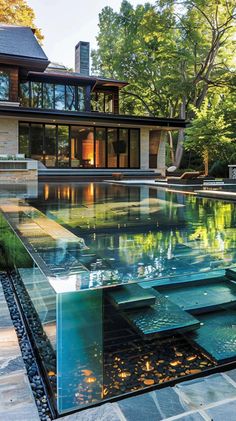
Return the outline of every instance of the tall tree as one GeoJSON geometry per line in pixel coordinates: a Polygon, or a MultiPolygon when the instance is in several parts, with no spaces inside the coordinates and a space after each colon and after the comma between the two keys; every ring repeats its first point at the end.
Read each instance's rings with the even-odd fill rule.
{"type": "MultiPolygon", "coordinates": [[[[98,41],[98,49],[93,54],[94,69],[108,76],[116,77],[128,80],[131,84],[123,91],[125,98],[123,102],[125,111],[137,113],[144,112],[156,116],[163,115],[173,117],[194,118],[196,111],[200,109],[205,100],[228,84],[228,75],[236,69],[232,59],[235,51],[235,0],[213,0],[209,3],[202,0],[184,0],[180,2],[172,0],[160,0],[154,4],[147,3],[143,6],[132,7],[128,1],[124,0],[118,13],[107,7],[100,14],[98,41]]],[[[175,158],[175,164],[179,166],[182,155],[184,134],[180,131],[175,158]]]]}
{"type": "Polygon", "coordinates": [[[38,40],[41,41],[43,40],[43,36],[40,29],[36,27],[35,22],[35,14],[33,10],[27,3],[25,0],[0,0],[0,23],[13,24],[28,26],[35,30],[35,34],[38,40]]]}

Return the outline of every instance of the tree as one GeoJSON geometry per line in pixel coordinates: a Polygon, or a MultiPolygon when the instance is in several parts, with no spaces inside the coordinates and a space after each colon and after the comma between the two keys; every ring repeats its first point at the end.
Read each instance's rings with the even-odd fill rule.
{"type": "MultiPolygon", "coordinates": [[[[184,0],[180,2],[172,0],[160,0],[153,5],[149,3],[133,8],[128,1],[124,0],[121,4],[120,12],[116,13],[109,7],[103,9],[99,17],[98,49],[93,52],[94,70],[108,76],[126,79],[131,84],[123,90],[124,97],[122,104],[125,112],[144,113],[155,116],[178,117],[194,119],[196,110],[200,110],[205,99],[215,95],[216,90],[220,90],[228,86],[231,73],[235,72],[235,64],[233,60],[235,49],[235,35],[236,31],[235,20],[235,0],[214,0],[207,2],[200,0],[184,0]]],[[[180,130],[175,157],[175,165],[180,166],[183,149],[184,134],[180,130]]],[[[170,132],[170,143],[172,142],[170,132]]]]}
{"type": "MultiPolygon", "coordinates": [[[[186,129],[185,150],[192,151],[202,156],[204,164],[205,175],[208,175],[209,162],[212,162],[216,159],[226,160],[228,162],[230,161],[230,157],[232,154],[232,149],[231,147],[233,142],[232,133],[230,129],[230,124],[225,121],[224,116],[221,110],[220,111],[215,107],[209,107],[209,103],[206,99],[202,106],[201,110],[195,109],[193,110],[196,116],[192,122],[190,127],[186,129]]],[[[234,149],[235,151],[235,144],[234,149]]]]}
{"type": "Polygon", "coordinates": [[[30,27],[35,30],[35,34],[38,40],[41,41],[43,40],[43,36],[40,29],[36,27],[34,22],[35,18],[35,14],[32,8],[28,6],[25,0],[0,0],[0,21],[1,23],[21,25],[30,27]]]}

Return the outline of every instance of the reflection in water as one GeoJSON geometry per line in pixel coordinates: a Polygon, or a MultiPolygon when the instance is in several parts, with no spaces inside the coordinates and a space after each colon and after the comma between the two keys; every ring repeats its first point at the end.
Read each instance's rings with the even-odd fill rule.
{"type": "Polygon", "coordinates": [[[55,185],[54,182],[40,185],[39,199],[31,200],[32,204],[41,210],[50,218],[55,220],[84,239],[88,249],[78,251],[76,256],[81,263],[91,271],[90,284],[94,285],[102,283],[105,279],[110,280],[125,281],[137,279],[153,279],[160,277],[172,276],[224,268],[234,264],[236,257],[234,246],[236,238],[235,222],[236,216],[234,204],[199,198],[193,195],[184,195],[178,192],[170,192],[145,186],[139,187],[120,186],[103,183],[75,183],[55,185]]]}

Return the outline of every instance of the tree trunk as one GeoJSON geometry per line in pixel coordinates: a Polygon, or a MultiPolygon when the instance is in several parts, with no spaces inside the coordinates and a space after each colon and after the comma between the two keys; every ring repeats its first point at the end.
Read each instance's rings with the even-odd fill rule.
{"type": "Polygon", "coordinates": [[[204,175],[207,176],[208,176],[209,172],[209,157],[208,150],[205,149],[203,152],[204,169],[204,175]]]}
{"type": "MultiPolygon", "coordinates": [[[[174,164],[178,169],[180,165],[182,160],[184,148],[183,149],[184,139],[184,129],[179,129],[177,145],[174,164]]],[[[185,119],[186,117],[186,97],[184,97],[181,105],[180,114],[180,118],[185,119]]]]}
{"type": "Polygon", "coordinates": [[[172,132],[170,131],[168,131],[169,143],[170,149],[171,161],[173,166],[175,162],[175,157],[174,150],[173,141],[172,132]]]}

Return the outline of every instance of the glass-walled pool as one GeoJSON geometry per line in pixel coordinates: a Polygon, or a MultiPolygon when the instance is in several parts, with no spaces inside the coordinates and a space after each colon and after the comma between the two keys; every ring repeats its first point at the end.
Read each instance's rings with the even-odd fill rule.
{"type": "Polygon", "coordinates": [[[57,409],[61,414],[173,380],[195,375],[222,364],[236,360],[236,333],[234,328],[236,319],[236,256],[235,249],[236,227],[235,204],[199,198],[193,194],[186,195],[146,186],[123,186],[106,183],[39,183],[38,197],[26,199],[22,198],[4,197],[0,200],[0,254],[2,263],[10,272],[15,289],[36,345],[43,372],[57,409]]]}

